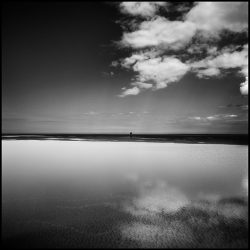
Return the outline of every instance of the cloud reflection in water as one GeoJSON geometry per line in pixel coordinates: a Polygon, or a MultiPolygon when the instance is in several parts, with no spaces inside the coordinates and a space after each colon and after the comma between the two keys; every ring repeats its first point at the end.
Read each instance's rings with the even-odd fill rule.
{"type": "Polygon", "coordinates": [[[123,239],[137,242],[140,247],[151,247],[155,248],[164,247],[219,247],[223,246],[228,247],[246,247],[247,243],[248,227],[248,206],[247,197],[223,198],[216,194],[211,194],[199,193],[196,198],[191,200],[178,189],[173,187],[162,181],[154,182],[145,181],[140,184],[138,195],[131,200],[124,203],[123,210],[135,217],[134,222],[120,225],[120,229],[123,239]]]}

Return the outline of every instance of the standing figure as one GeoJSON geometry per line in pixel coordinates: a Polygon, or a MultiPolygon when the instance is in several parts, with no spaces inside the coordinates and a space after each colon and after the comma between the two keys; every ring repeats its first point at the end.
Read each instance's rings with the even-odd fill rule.
{"type": "Polygon", "coordinates": [[[130,132],[130,138],[132,138],[132,132],[130,132]]]}

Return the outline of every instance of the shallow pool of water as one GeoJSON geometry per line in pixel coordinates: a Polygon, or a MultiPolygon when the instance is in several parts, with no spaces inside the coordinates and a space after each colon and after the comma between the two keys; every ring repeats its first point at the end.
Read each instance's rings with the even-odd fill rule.
{"type": "MultiPolygon", "coordinates": [[[[131,142],[59,141],[18,140],[16,141],[2,141],[2,191],[3,213],[3,235],[8,245],[14,239],[20,245],[31,247],[41,245],[41,240],[45,238],[45,247],[64,246],[76,247],[91,246],[96,247],[104,245],[110,247],[105,237],[112,237],[111,246],[140,247],[150,246],[157,247],[178,247],[185,243],[191,246],[205,246],[197,240],[192,239],[193,232],[184,225],[182,219],[176,219],[179,212],[184,208],[193,206],[220,213],[224,216],[235,217],[246,220],[246,205],[241,199],[247,196],[248,185],[247,156],[248,146],[240,145],[164,143],[131,142]],[[173,216],[170,223],[168,218],[168,228],[164,223],[166,216],[173,216]],[[181,237],[179,233],[186,235],[181,242],[175,240],[181,237]],[[152,241],[156,236],[165,240],[152,241]],[[191,237],[191,241],[186,243],[187,237],[191,237]],[[234,205],[243,202],[244,206],[234,205]],[[68,235],[68,241],[63,236],[64,234],[68,235]],[[225,206],[223,200],[228,199],[225,206]],[[238,201],[235,197],[240,197],[238,201]]],[[[227,244],[221,239],[213,245],[227,244]]]]}

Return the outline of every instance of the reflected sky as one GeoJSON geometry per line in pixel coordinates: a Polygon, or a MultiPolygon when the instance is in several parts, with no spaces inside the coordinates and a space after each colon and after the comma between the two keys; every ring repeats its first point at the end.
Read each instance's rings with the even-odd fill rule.
{"type": "Polygon", "coordinates": [[[211,145],[163,143],[123,142],[92,142],[76,141],[72,142],[68,141],[42,141],[30,140],[28,141],[3,141],[3,179],[4,195],[9,189],[20,192],[20,187],[28,189],[32,187],[32,191],[35,192],[36,188],[49,188],[49,185],[59,186],[80,191],[84,186],[93,187],[93,189],[106,188],[113,192],[115,191],[114,186],[129,182],[136,186],[143,181],[160,181],[177,187],[188,195],[193,195],[197,192],[210,193],[215,193],[225,195],[239,194],[243,191],[241,183],[247,174],[247,146],[229,145],[211,145]]]}
{"type": "MultiPolygon", "coordinates": [[[[19,141],[2,141],[2,191],[4,231],[5,237],[19,237],[21,225],[25,234],[37,232],[45,227],[45,232],[53,229],[73,231],[74,237],[79,234],[83,237],[86,228],[98,236],[102,231],[107,233],[112,229],[121,237],[119,242],[134,242],[135,246],[143,247],[179,246],[183,244],[194,244],[193,231],[187,227],[187,221],[183,225],[184,208],[188,208],[188,215],[192,209],[204,210],[210,217],[214,217],[213,213],[224,218],[236,218],[246,221],[246,206],[244,202],[236,199],[229,200],[233,197],[246,197],[248,186],[247,156],[248,146],[236,145],[208,144],[157,143],[135,142],[64,141],[17,140],[19,141]],[[186,235],[181,243],[175,240],[181,235],[186,235]],[[157,244],[153,240],[156,236],[160,239],[157,244]],[[104,221],[105,216],[110,219],[108,223],[104,221]],[[93,214],[97,216],[98,220],[92,218],[93,214]],[[181,212],[180,219],[177,214],[181,212]]],[[[212,221],[209,225],[213,227],[222,221],[216,217],[217,222],[212,221]]],[[[204,220],[197,224],[202,227],[204,220]]]]}

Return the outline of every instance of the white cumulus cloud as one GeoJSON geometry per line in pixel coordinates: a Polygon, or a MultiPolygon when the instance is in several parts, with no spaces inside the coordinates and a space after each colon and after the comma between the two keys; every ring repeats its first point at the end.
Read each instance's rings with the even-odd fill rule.
{"type": "Polygon", "coordinates": [[[152,81],[155,85],[154,84],[155,89],[158,89],[166,87],[168,83],[174,82],[180,80],[186,73],[189,69],[189,66],[183,63],[178,59],[173,57],[168,57],[160,58],[162,57],[158,57],[156,58],[149,59],[147,60],[139,61],[133,66],[133,70],[138,73],[138,78],[143,82],[152,81]]]}
{"type": "Polygon", "coordinates": [[[122,13],[132,16],[132,21],[133,25],[124,30],[120,43],[123,47],[127,47],[132,49],[131,55],[113,64],[113,66],[120,66],[131,70],[135,73],[135,77],[131,79],[131,88],[125,88],[120,96],[135,95],[139,94],[142,90],[149,89],[155,90],[167,87],[169,83],[177,82],[189,71],[194,73],[200,78],[204,77],[209,78],[222,75],[223,69],[236,69],[241,75],[246,77],[246,81],[241,84],[240,90],[243,95],[248,95],[248,43],[243,46],[237,45],[228,45],[221,49],[213,43],[220,41],[224,31],[239,33],[241,32],[248,33],[248,2],[197,2],[188,10],[186,14],[176,20],[169,19],[168,14],[164,17],[160,15],[159,8],[164,6],[168,12],[168,4],[164,2],[122,2],[119,6],[122,13]],[[191,60],[184,59],[191,55],[199,55],[191,60]],[[137,16],[144,17],[144,19],[136,19],[137,16]]]}
{"type": "Polygon", "coordinates": [[[120,9],[122,13],[129,14],[133,16],[137,16],[138,15],[144,17],[150,17],[152,16],[158,11],[159,7],[168,5],[167,4],[167,2],[124,2],[120,3],[120,9]]]}
{"type": "Polygon", "coordinates": [[[128,46],[134,48],[142,48],[156,46],[160,46],[168,48],[177,49],[181,48],[190,41],[190,40],[195,34],[197,28],[196,25],[191,22],[187,21],[183,22],[184,21],[170,21],[163,17],[157,16],[153,19],[148,21],[143,21],[139,26],[137,30],[132,32],[124,32],[121,43],[125,46],[128,46]]]}
{"type": "Polygon", "coordinates": [[[247,76],[245,82],[241,83],[241,85],[240,90],[242,95],[248,95],[248,78],[247,76]]]}
{"type": "Polygon", "coordinates": [[[207,32],[213,36],[218,35],[220,31],[226,29],[235,32],[242,32],[248,28],[248,2],[238,2],[199,2],[188,12],[186,16],[186,20],[192,22],[197,25],[198,29],[202,31],[207,32]]]}
{"type": "Polygon", "coordinates": [[[123,97],[130,95],[138,95],[140,93],[140,89],[139,88],[135,86],[136,87],[128,88],[129,89],[124,88],[122,89],[123,91],[121,95],[118,96],[123,97]]]}
{"type": "Polygon", "coordinates": [[[199,78],[217,76],[219,76],[221,72],[221,69],[232,69],[234,68],[239,69],[239,73],[244,76],[245,76],[245,82],[241,83],[240,87],[240,91],[242,95],[248,95],[248,44],[246,44],[241,51],[237,51],[229,52],[228,51],[222,52],[214,57],[210,56],[204,59],[190,64],[192,69],[196,73],[199,78]]]}

